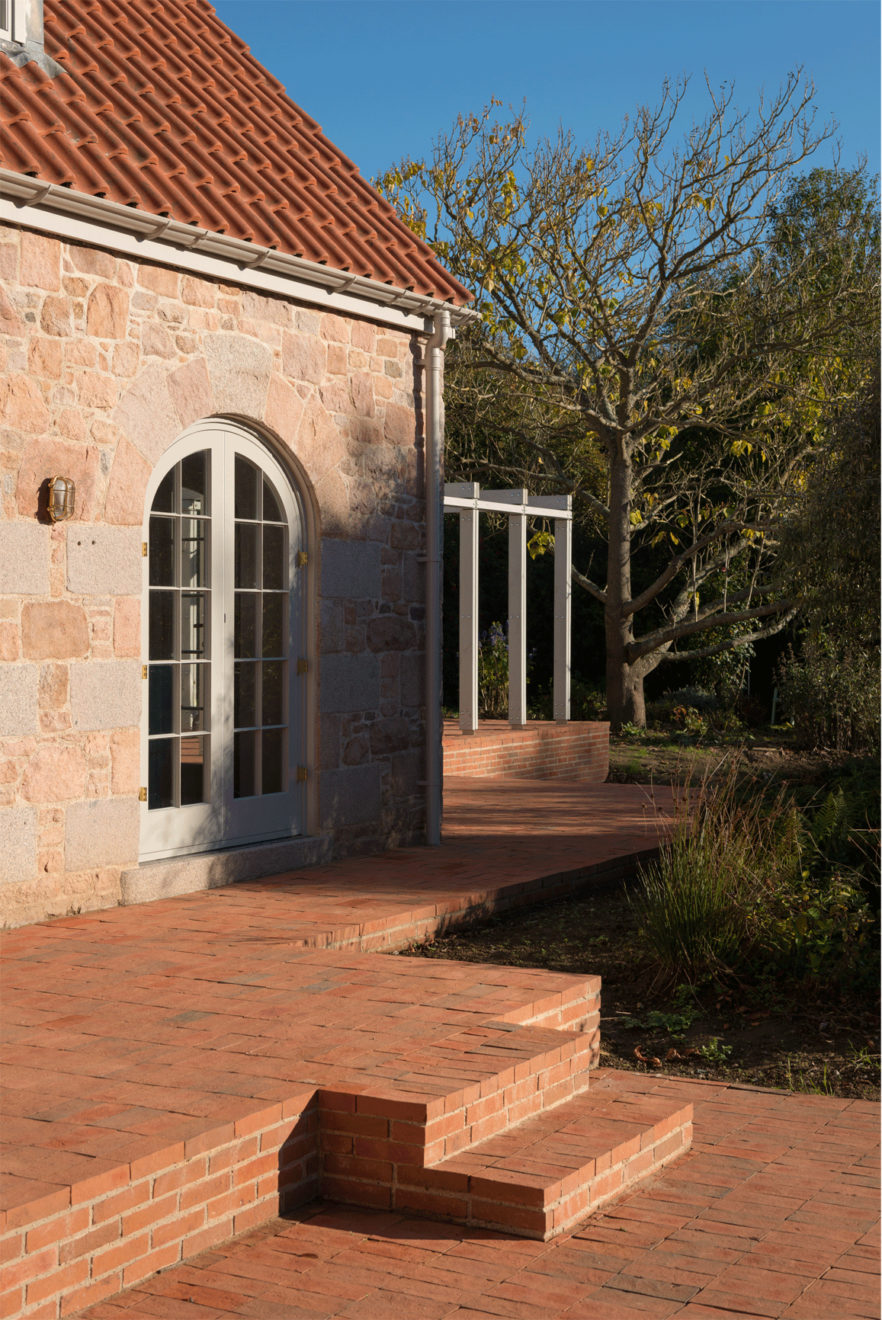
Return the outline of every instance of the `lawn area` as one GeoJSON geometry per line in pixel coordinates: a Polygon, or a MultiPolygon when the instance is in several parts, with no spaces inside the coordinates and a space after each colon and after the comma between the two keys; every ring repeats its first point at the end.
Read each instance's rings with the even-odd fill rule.
{"type": "Polygon", "coordinates": [[[777,908],[776,921],[785,933],[794,925],[793,944],[770,960],[760,949],[744,960],[702,975],[677,977],[663,971],[644,934],[646,922],[638,904],[639,878],[457,932],[407,952],[428,956],[602,975],[602,1062],[610,1066],[709,1078],[848,1097],[879,1099],[878,932],[878,773],[874,762],[793,750],[784,734],[772,734],[740,749],[721,741],[689,740],[662,730],[612,740],[611,779],[645,783],[698,783],[702,776],[732,777],[744,802],[777,802],[781,791],[800,808],[798,904],[783,922],[777,908]]]}

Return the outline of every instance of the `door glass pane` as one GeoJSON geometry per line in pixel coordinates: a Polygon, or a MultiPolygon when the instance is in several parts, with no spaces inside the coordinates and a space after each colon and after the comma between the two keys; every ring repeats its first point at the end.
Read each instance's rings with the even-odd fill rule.
{"type": "Polygon", "coordinates": [[[263,529],[263,588],[269,590],[283,590],[286,585],[286,543],[285,528],[266,525],[263,529]]]}
{"type": "Polygon", "coordinates": [[[154,497],[152,509],[158,512],[172,513],[175,509],[175,477],[176,469],[172,469],[163,479],[154,497]]]}
{"type": "Polygon", "coordinates": [[[285,668],[284,663],[277,661],[263,663],[262,668],[262,725],[279,725],[283,723],[283,676],[285,668]]]}
{"type": "Polygon", "coordinates": [[[283,791],[283,766],[282,762],[284,742],[284,730],[280,729],[264,730],[262,737],[262,794],[277,793],[283,791]]]}
{"type": "Polygon", "coordinates": [[[262,656],[267,657],[280,657],[285,654],[284,635],[284,611],[285,597],[280,593],[264,593],[263,598],[263,617],[262,656]]]}
{"type": "Polygon", "coordinates": [[[208,511],[208,470],[208,451],[201,451],[183,459],[181,465],[181,511],[184,515],[191,514],[206,515],[208,511]]]}
{"type": "Polygon", "coordinates": [[[259,595],[251,593],[237,593],[235,600],[234,649],[236,658],[247,658],[256,657],[258,653],[258,607],[260,599],[259,595]]]}
{"type": "Polygon", "coordinates": [[[175,667],[171,665],[158,665],[150,664],[149,669],[149,693],[148,730],[150,735],[170,733],[174,731],[174,679],[175,667]]]}
{"type": "Polygon", "coordinates": [[[206,754],[208,746],[208,737],[192,736],[180,738],[181,763],[180,768],[181,790],[181,805],[190,805],[207,800],[207,761],[206,754]]]}
{"type": "Polygon", "coordinates": [[[173,780],[173,750],[176,745],[177,739],[159,739],[150,741],[148,759],[148,809],[168,808],[174,804],[173,780]]]}
{"type": "Polygon", "coordinates": [[[285,521],[281,507],[273,488],[267,478],[264,478],[263,487],[263,521],[280,522],[285,521]]]}
{"type": "Polygon", "coordinates": [[[150,517],[149,566],[148,654],[151,662],[148,673],[148,807],[152,809],[183,806],[207,800],[210,778],[207,765],[210,689],[208,618],[210,598],[209,528],[210,452],[206,450],[186,456],[164,477],[155,497],[150,517]]]}
{"type": "Polygon", "coordinates": [[[181,666],[181,718],[180,727],[182,733],[206,730],[205,690],[208,670],[206,665],[189,664],[181,666]]]}
{"type": "Polygon", "coordinates": [[[149,594],[149,660],[171,660],[175,658],[174,613],[177,596],[173,591],[153,589],[149,594]]]}
{"type": "Polygon", "coordinates": [[[181,657],[186,659],[205,658],[207,642],[205,619],[206,609],[206,596],[202,593],[186,593],[181,594],[181,657]]]}
{"type": "Polygon", "coordinates": [[[256,682],[258,667],[256,663],[247,663],[237,662],[235,666],[234,683],[234,723],[236,727],[253,726],[257,725],[256,682]]]}
{"type": "Polygon", "coordinates": [[[150,516],[149,525],[149,581],[151,586],[174,586],[174,539],[176,519],[150,516]]]}
{"type": "Polygon", "coordinates": [[[235,518],[255,519],[259,517],[258,504],[259,472],[250,462],[238,455],[235,461],[235,518]]]}
{"type": "Polygon", "coordinates": [[[234,734],[234,798],[240,798],[256,795],[256,744],[258,736],[257,732],[240,732],[234,734]]]}
{"type": "Polygon", "coordinates": [[[237,523],[235,527],[235,550],[234,581],[236,588],[257,588],[260,584],[258,576],[258,562],[259,525],[247,523],[237,523]]]}
{"type": "Polygon", "coordinates": [[[208,523],[206,519],[184,518],[182,522],[182,543],[181,586],[194,588],[206,586],[206,547],[208,523]]]}

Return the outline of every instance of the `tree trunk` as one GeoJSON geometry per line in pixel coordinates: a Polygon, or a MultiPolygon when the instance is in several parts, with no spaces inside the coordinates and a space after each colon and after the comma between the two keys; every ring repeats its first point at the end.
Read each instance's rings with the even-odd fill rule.
{"type": "Polygon", "coordinates": [[[622,660],[612,660],[610,650],[609,638],[607,644],[607,707],[612,731],[618,731],[623,723],[630,723],[640,727],[645,727],[646,721],[644,694],[644,680],[647,670],[641,665],[630,666],[622,660]]]}
{"type": "Polygon", "coordinates": [[[631,722],[641,727],[645,726],[645,709],[643,691],[644,666],[639,663],[634,666],[628,665],[626,648],[633,639],[632,616],[623,614],[623,604],[631,598],[631,525],[630,521],[632,486],[631,460],[623,439],[617,438],[608,443],[610,470],[607,579],[605,611],[606,670],[607,704],[611,728],[616,732],[623,722],[631,722]]]}

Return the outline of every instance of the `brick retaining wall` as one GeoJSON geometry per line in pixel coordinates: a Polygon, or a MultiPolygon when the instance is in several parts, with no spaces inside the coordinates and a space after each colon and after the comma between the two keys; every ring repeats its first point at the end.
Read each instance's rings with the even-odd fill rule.
{"type": "Polygon", "coordinates": [[[454,721],[446,721],[444,729],[444,774],[452,776],[504,776],[530,778],[557,778],[596,783],[605,782],[609,768],[609,724],[605,722],[581,722],[559,723],[535,721],[520,729],[512,728],[502,721],[481,723],[476,734],[462,734],[454,721]]]}

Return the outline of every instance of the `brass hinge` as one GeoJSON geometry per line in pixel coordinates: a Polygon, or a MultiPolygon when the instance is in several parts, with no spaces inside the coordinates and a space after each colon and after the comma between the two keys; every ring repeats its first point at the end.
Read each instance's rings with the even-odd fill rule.
{"type": "Polygon", "coordinates": [[[308,671],[308,661],[304,658],[298,658],[296,668],[297,675],[305,675],[308,671]]]}
{"type": "Polygon", "coordinates": [[[148,557],[148,544],[146,541],[142,543],[141,552],[143,557],[148,557]]]}
{"type": "Polygon", "coordinates": [[[147,788],[143,786],[139,790],[139,802],[147,802],[147,788]]]}
{"type": "Polygon", "coordinates": [[[148,667],[146,664],[141,666],[141,679],[148,679],[148,667]]]}
{"type": "Polygon", "coordinates": [[[308,553],[304,550],[299,550],[296,554],[295,562],[297,567],[300,568],[307,566],[308,562],[308,553]]]}
{"type": "Polygon", "coordinates": [[[296,772],[296,779],[298,783],[304,783],[308,781],[309,773],[306,766],[298,765],[296,772]]]}

